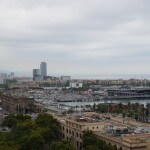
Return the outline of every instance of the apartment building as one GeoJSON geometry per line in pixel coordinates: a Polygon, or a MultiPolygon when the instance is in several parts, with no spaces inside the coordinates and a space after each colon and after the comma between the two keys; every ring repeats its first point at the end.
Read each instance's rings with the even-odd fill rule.
{"type": "Polygon", "coordinates": [[[109,144],[114,145],[116,145],[118,149],[119,150],[150,150],[150,135],[149,133],[139,134],[122,135],[122,137],[118,136],[110,135],[111,134],[107,135],[100,132],[95,132],[95,134],[99,139],[104,141],[109,144]]]}
{"type": "Polygon", "coordinates": [[[119,134],[121,135],[116,134],[116,131],[122,131],[127,128],[127,126],[123,124],[117,122],[113,122],[113,121],[108,119],[104,120],[100,120],[89,117],[83,117],[79,116],[81,117],[56,117],[57,119],[60,123],[61,135],[60,135],[62,139],[64,139],[72,143],[77,150],[80,150],[82,146],[82,142],[83,132],[87,130],[92,130],[93,132],[99,139],[104,141],[109,144],[117,146],[118,149],[121,150],[150,150],[150,133],[146,133],[136,134],[134,132],[132,133],[131,131],[124,133],[119,134]],[[113,129],[115,129],[111,134],[106,131],[106,127],[111,127],[111,129],[113,124],[113,129]]]}
{"type": "Polygon", "coordinates": [[[61,137],[66,140],[72,143],[77,150],[80,150],[82,146],[82,140],[83,132],[87,130],[91,130],[95,132],[97,131],[97,132],[101,130],[102,130],[102,129],[106,124],[106,122],[102,122],[100,123],[90,118],[86,118],[77,117],[73,118],[57,118],[60,123],[61,127],[61,137]]]}

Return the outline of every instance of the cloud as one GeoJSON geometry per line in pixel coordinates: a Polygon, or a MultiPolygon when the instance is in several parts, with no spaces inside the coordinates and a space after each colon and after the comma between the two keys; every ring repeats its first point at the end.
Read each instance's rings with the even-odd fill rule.
{"type": "Polygon", "coordinates": [[[41,61],[46,61],[48,64],[49,74],[75,74],[75,73],[88,75],[89,74],[112,74],[149,73],[150,53],[150,42],[149,44],[150,36],[150,13],[149,6],[150,2],[146,0],[123,0],[124,1],[116,0],[75,0],[10,0],[1,0],[0,11],[0,69],[5,70],[28,72],[31,72],[33,68],[37,67],[41,61]]]}

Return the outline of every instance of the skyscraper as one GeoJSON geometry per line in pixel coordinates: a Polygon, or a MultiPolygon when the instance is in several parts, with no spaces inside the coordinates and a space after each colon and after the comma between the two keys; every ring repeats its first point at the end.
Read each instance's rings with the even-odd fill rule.
{"type": "Polygon", "coordinates": [[[11,72],[10,74],[10,78],[14,78],[14,72],[11,72]]]}
{"type": "Polygon", "coordinates": [[[33,79],[35,82],[36,78],[39,78],[41,74],[40,71],[40,69],[33,69],[33,79]]]}
{"type": "Polygon", "coordinates": [[[33,77],[40,76],[40,69],[33,69],[33,77]]]}
{"type": "Polygon", "coordinates": [[[46,62],[41,62],[40,66],[41,74],[42,77],[47,76],[47,66],[46,62]]]}

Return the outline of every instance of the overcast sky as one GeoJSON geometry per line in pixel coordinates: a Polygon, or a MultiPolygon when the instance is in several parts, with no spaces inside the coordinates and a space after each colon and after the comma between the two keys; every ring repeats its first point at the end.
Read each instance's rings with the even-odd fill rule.
{"type": "Polygon", "coordinates": [[[46,61],[48,65],[48,71],[49,75],[54,74],[74,74],[83,75],[120,74],[150,74],[150,0],[0,0],[0,70],[5,70],[31,73],[33,68],[38,68],[41,61],[46,61]]]}

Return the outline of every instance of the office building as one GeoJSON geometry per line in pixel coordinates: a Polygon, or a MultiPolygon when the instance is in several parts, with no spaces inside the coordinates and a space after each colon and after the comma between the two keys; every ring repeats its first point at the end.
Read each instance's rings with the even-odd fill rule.
{"type": "Polygon", "coordinates": [[[71,79],[71,77],[69,76],[61,76],[61,80],[68,81],[72,80],[71,79]]]}
{"type": "Polygon", "coordinates": [[[35,82],[36,78],[39,78],[41,76],[40,69],[33,69],[33,79],[35,82]]]}
{"type": "Polygon", "coordinates": [[[0,78],[0,84],[6,84],[6,78],[0,78]]]}
{"type": "Polygon", "coordinates": [[[11,79],[14,78],[14,72],[12,72],[11,71],[10,76],[11,79]]]}
{"type": "Polygon", "coordinates": [[[14,77],[14,72],[12,72],[11,71],[10,76],[14,77]]]}
{"type": "Polygon", "coordinates": [[[1,73],[1,78],[7,78],[7,73],[1,73]]]}
{"type": "Polygon", "coordinates": [[[41,62],[40,67],[41,75],[42,77],[47,76],[47,66],[46,62],[41,62]]]}

